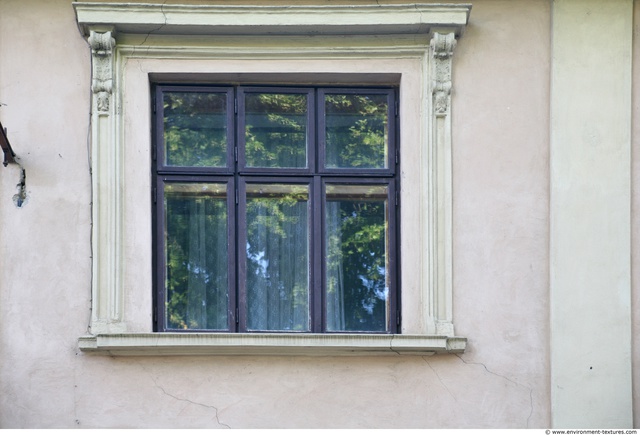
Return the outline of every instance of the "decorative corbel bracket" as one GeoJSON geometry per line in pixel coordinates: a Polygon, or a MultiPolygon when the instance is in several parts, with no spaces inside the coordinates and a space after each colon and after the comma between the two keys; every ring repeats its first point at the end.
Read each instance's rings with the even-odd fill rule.
{"type": "Polygon", "coordinates": [[[451,60],[456,44],[455,33],[449,33],[445,34],[436,32],[432,35],[431,46],[434,66],[433,73],[432,91],[434,102],[433,101],[434,112],[436,116],[444,116],[449,112],[450,106],[450,99],[452,86],[451,79],[451,60]]]}
{"type": "Polygon", "coordinates": [[[113,91],[113,49],[115,46],[115,40],[112,36],[112,31],[100,33],[92,30],[88,39],[92,52],[92,91],[95,96],[96,109],[100,112],[109,112],[110,98],[113,91]]]}

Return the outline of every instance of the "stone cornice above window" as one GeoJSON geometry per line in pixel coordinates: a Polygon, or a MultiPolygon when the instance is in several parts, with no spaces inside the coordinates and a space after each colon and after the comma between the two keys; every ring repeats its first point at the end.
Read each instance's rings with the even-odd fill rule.
{"type": "Polygon", "coordinates": [[[367,35],[394,34],[428,34],[434,31],[445,31],[460,35],[468,21],[471,5],[467,4],[413,4],[336,6],[332,5],[298,6],[250,5],[171,5],[128,3],[99,3],[73,2],[78,23],[83,34],[88,36],[91,29],[103,28],[121,33],[167,35],[367,35]]]}
{"type": "Polygon", "coordinates": [[[430,355],[438,353],[463,353],[466,346],[466,338],[428,335],[333,334],[249,334],[227,333],[130,333],[126,334],[100,334],[96,336],[88,336],[79,338],[79,346],[82,351],[100,354],[127,356],[150,355],[241,355],[306,356],[320,355],[325,356],[401,355],[430,355]]]}

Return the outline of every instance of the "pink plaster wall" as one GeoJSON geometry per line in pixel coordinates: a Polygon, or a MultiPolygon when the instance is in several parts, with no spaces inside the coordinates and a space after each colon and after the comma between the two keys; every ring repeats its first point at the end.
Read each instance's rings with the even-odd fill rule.
{"type": "Polygon", "coordinates": [[[454,320],[457,334],[469,337],[468,351],[462,356],[468,362],[482,363],[488,370],[517,384],[521,394],[530,393],[533,409],[530,423],[535,427],[549,425],[549,284],[548,280],[549,190],[549,97],[550,53],[550,5],[548,1],[484,2],[474,2],[470,24],[455,53],[453,117],[454,243],[454,320]]]}
{"type": "Polygon", "coordinates": [[[550,425],[548,342],[548,194],[550,13],[548,0],[474,0],[471,21],[454,55],[453,139],[454,189],[454,318],[458,334],[469,338],[468,352],[460,356],[319,358],[235,357],[107,357],[85,355],[77,350],[77,338],[86,333],[89,316],[90,280],[90,183],[87,148],[90,50],[78,32],[70,0],[21,0],[0,1],[0,103],[0,117],[27,172],[28,202],[20,209],[12,203],[18,171],[14,168],[0,169],[0,428],[105,427],[323,427],[440,428],[545,427],[550,425]]]}
{"type": "Polygon", "coordinates": [[[70,1],[36,1],[2,0],[0,4],[0,103],[0,119],[8,131],[9,139],[26,172],[27,202],[20,208],[15,207],[12,199],[19,181],[19,168],[13,165],[0,170],[0,427],[74,427],[74,394],[76,382],[76,336],[86,330],[89,318],[90,277],[90,180],[87,151],[90,58],[87,43],[80,38],[70,1]]]}

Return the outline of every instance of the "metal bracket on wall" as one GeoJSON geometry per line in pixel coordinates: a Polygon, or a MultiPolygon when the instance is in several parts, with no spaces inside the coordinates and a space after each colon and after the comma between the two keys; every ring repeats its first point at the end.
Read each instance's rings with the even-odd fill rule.
{"type": "Polygon", "coordinates": [[[0,146],[4,154],[3,166],[7,166],[10,163],[16,163],[15,158],[14,160],[15,154],[12,149],[7,137],[6,130],[0,122],[0,146]]]}

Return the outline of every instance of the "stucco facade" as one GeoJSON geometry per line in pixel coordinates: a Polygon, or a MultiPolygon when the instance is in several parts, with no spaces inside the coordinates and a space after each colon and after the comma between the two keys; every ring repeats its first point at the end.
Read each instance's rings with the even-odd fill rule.
{"type": "MultiPolygon", "coordinates": [[[[206,47],[175,57],[180,45],[165,34],[113,34],[122,55],[108,116],[119,119],[114,140],[123,155],[113,164],[102,161],[96,145],[110,141],[101,136],[97,91],[92,90],[92,50],[70,0],[0,1],[0,118],[19,161],[0,170],[0,428],[294,428],[463,428],[632,427],[639,424],[638,343],[640,324],[634,309],[640,303],[638,270],[640,163],[637,152],[640,94],[632,71],[638,67],[640,3],[632,1],[533,0],[449,2],[473,5],[451,56],[451,108],[443,119],[430,107],[429,39],[436,30],[404,38],[379,37],[369,60],[362,55],[374,43],[358,41],[358,61],[331,52],[331,37],[313,47],[301,37],[281,44],[288,56],[276,56],[273,41],[265,39],[259,60],[240,42],[193,35],[192,47],[206,47]],[[296,74],[312,80],[322,74],[373,74],[398,81],[401,101],[402,260],[403,335],[466,338],[466,346],[441,352],[334,355],[316,342],[314,351],[298,355],[258,354],[217,355],[210,347],[201,355],[159,355],[148,345],[114,353],[93,351],[95,334],[150,333],[152,299],[149,77],[208,77],[217,74],[296,74]],[[444,131],[433,143],[451,145],[450,162],[434,163],[421,144],[430,144],[433,131],[444,131]],[[446,194],[435,200],[426,194],[431,163],[441,169],[446,194]],[[116,271],[117,304],[99,289],[104,270],[116,271]],[[424,209],[444,204],[444,216],[434,218],[435,231],[445,242],[429,246],[430,216],[424,209]],[[101,261],[96,246],[119,246],[116,266],[101,261]],[[119,209],[96,209],[106,185],[119,209]],[[432,294],[422,290],[438,275],[425,269],[447,269],[432,294]],[[100,304],[103,297],[117,322],[101,323],[100,304]],[[402,45],[404,56],[393,58],[385,47],[402,45]],[[17,198],[23,168],[26,197],[22,203],[17,198]],[[440,298],[441,313],[430,312],[430,297],[440,298]],[[114,213],[119,226],[104,227],[114,213]],[[152,51],[154,47],[173,47],[173,52],[152,51]],[[428,247],[439,246],[434,259],[428,247]],[[122,244],[111,244],[114,233],[122,244]]],[[[313,7],[399,5],[408,1],[296,1],[313,7]]],[[[241,5],[276,6],[287,2],[237,2],[241,5]]],[[[172,2],[211,5],[231,2],[199,2],[172,2]]]]}

